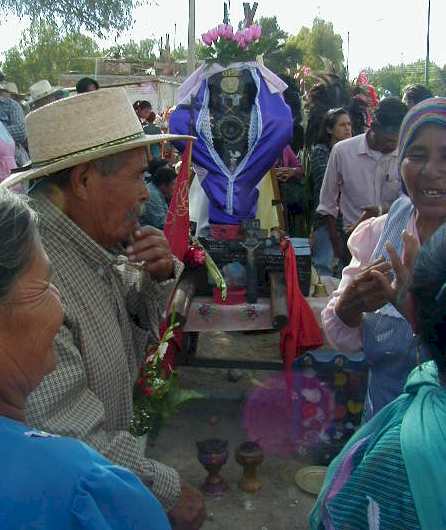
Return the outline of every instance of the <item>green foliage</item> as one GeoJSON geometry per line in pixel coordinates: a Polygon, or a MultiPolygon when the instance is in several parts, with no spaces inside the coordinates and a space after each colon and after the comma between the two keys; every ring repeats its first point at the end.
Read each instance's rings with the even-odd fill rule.
{"type": "MultiPolygon", "coordinates": [[[[423,59],[406,65],[389,65],[377,70],[368,70],[369,79],[371,83],[382,91],[388,91],[393,95],[400,96],[407,85],[417,83],[424,84],[425,80],[425,63],[423,59]]],[[[446,69],[440,67],[433,63],[429,64],[429,87],[435,95],[446,95],[446,69]]]]}
{"type": "Polygon", "coordinates": [[[181,44],[176,48],[176,49],[172,51],[171,55],[173,60],[178,61],[187,59],[188,55],[187,49],[181,44]]]}
{"type": "Polygon", "coordinates": [[[264,62],[266,66],[276,73],[282,74],[289,70],[296,69],[297,64],[301,62],[302,58],[302,52],[288,40],[289,36],[288,33],[281,29],[279,25],[276,17],[262,17],[259,21],[262,31],[262,39],[265,43],[266,51],[264,55],[264,62]]]}
{"type": "Polygon", "coordinates": [[[153,63],[156,58],[155,52],[156,44],[156,40],[147,38],[138,42],[131,40],[127,43],[120,45],[116,45],[106,50],[105,49],[105,54],[110,57],[117,59],[124,59],[131,62],[148,63],[153,63]]]}
{"type": "Polygon", "coordinates": [[[289,39],[287,46],[300,50],[302,57],[301,63],[315,70],[323,69],[324,65],[324,58],[329,60],[337,70],[341,69],[344,59],[342,48],[342,37],[338,34],[334,32],[333,24],[317,17],[313,21],[312,29],[303,26],[297,35],[289,39]]]}
{"type": "Polygon", "coordinates": [[[176,372],[166,362],[166,355],[170,341],[174,340],[174,332],[177,325],[173,314],[170,325],[165,332],[159,344],[154,351],[149,353],[141,370],[140,375],[134,390],[134,414],[129,431],[137,437],[147,433],[150,437],[155,438],[164,422],[177,412],[178,406],[190,400],[204,397],[197,392],[181,389],[176,372]]]}
{"type": "Polygon", "coordinates": [[[77,71],[91,74],[94,70],[95,57],[100,56],[100,49],[94,40],[80,33],[62,34],[56,26],[44,23],[40,23],[31,26],[31,28],[23,33],[20,43],[6,52],[2,69],[6,77],[16,82],[20,90],[26,91],[31,84],[42,79],[48,79],[51,83],[56,84],[61,73],[71,71],[77,71]]]}
{"type": "Polygon", "coordinates": [[[110,31],[120,32],[130,27],[133,22],[132,12],[135,6],[142,3],[137,0],[61,0],[57,1],[41,0],[0,0],[0,11],[3,15],[12,14],[22,17],[30,17],[34,23],[43,22],[50,24],[58,24],[66,30],[77,32],[82,28],[101,37],[107,36],[110,31]]]}

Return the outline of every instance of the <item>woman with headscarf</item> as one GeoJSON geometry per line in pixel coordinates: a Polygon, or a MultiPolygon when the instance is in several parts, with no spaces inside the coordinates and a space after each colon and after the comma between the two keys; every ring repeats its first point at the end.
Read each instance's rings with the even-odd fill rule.
{"type": "Polygon", "coordinates": [[[327,337],[331,344],[341,351],[356,352],[362,349],[369,363],[369,381],[365,407],[365,420],[369,419],[388,403],[400,394],[408,375],[418,361],[426,359],[426,352],[418,343],[407,320],[388,301],[378,273],[390,273],[390,267],[386,259],[396,253],[403,256],[403,231],[414,235],[419,244],[425,243],[446,219],[446,98],[432,98],[422,102],[411,109],[402,123],[398,146],[399,168],[406,191],[392,206],[387,215],[366,220],[358,226],[351,236],[348,244],[352,257],[350,265],[344,269],[340,285],[322,313],[322,323],[327,337]],[[389,242],[394,248],[388,248],[389,242]]]}
{"type": "Polygon", "coordinates": [[[26,425],[25,403],[29,395],[56,366],[53,341],[63,321],[64,316],[59,294],[51,282],[51,268],[39,238],[35,216],[21,195],[9,192],[0,186],[0,327],[0,446],[2,477],[0,488],[0,529],[41,528],[47,530],[170,530],[170,525],[160,504],[136,476],[126,469],[116,466],[80,441],[35,430],[26,425]]]}
{"type": "MultiPolygon", "coordinates": [[[[389,530],[438,530],[446,528],[446,500],[444,494],[444,472],[446,462],[446,225],[442,225],[421,249],[414,268],[408,297],[404,295],[404,288],[411,271],[394,255],[392,261],[396,269],[399,287],[394,289],[381,277],[394,296],[398,294],[400,299],[397,305],[414,323],[414,328],[434,360],[421,364],[412,371],[405,387],[405,393],[389,404],[355,434],[329,468],[321,493],[310,517],[310,530],[344,530],[348,529],[389,530]],[[405,300],[404,311],[400,305],[405,300]]],[[[437,166],[438,174],[443,173],[443,187],[446,170],[445,166],[446,132],[445,127],[428,124],[417,133],[403,163],[407,172],[414,170],[408,180],[416,178],[417,169],[423,164],[420,159],[422,137],[430,138],[430,153],[424,156],[426,165],[437,166]]],[[[445,208],[445,199],[438,198],[434,208],[445,208]]]]}

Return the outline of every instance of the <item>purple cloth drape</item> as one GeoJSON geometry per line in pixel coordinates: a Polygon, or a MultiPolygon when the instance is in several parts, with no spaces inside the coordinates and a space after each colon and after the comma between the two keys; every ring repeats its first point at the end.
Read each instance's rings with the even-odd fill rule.
{"type": "MultiPolygon", "coordinates": [[[[258,68],[253,68],[251,72],[255,78],[258,85],[258,92],[256,100],[259,112],[257,136],[250,151],[234,173],[230,173],[213,149],[213,147],[200,131],[200,111],[206,103],[208,91],[207,80],[204,80],[196,97],[192,99],[192,105],[179,105],[170,117],[170,132],[174,134],[192,134],[198,138],[194,144],[192,156],[194,162],[208,171],[201,184],[210,201],[209,210],[209,222],[217,224],[240,224],[243,220],[255,218],[258,195],[257,185],[274,164],[292,138],[292,117],[290,109],[279,93],[271,93],[258,68]]],[[[180,151],[184,151],[184,144],[177,144],[180,151]]]]}

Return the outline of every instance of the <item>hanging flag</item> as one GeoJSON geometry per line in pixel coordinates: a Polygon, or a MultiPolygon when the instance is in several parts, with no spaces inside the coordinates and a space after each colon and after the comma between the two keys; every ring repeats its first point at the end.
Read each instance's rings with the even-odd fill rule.
{"type": "Polygon", "coordinates": [[[182,262],[189,247],[189,184],[192,142],[188,141],[182,156],[182,162],[174,193],[170,203],[165,225],[164,230],[165,235],[170,245],[172,253],[182,262]]]}

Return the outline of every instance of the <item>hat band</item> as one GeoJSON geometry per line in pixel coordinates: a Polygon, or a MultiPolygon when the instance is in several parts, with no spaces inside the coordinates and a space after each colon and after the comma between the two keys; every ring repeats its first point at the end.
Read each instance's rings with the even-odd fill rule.
{"type": "Polygon", "coordinates": [[[78,151],[75,151],[68,154],[62,156],[44,160],[36,162],[32,162],[32,168],[40,168],[51,164],[60,162],[68,159],[76,155],[84,154],[89,153],[93,153],[99,150],[104,148],[117,146],[132,140],[134,140],[145,137],[145,134],[142,130],[140,133],[136,133],[122,138],[101,144],[78,151]]]}

